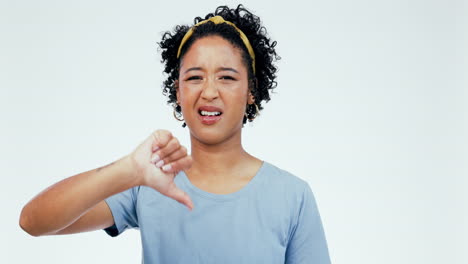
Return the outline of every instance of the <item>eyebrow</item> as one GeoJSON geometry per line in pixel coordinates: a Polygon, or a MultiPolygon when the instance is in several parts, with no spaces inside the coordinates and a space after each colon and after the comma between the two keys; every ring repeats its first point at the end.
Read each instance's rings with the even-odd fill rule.
{"type": "MultiPolygon", "coordinates": [[[[239,73],[238,71],[233,68],[229,67],[220,67],[216,70],[219,71],[233,71],[231,72],[239,73]]],[[[188,69],[183,73],[185,74],[189,72],[190,71],[204,70],[201,68],[203,67],[192,67],[188,69]]]]}
{"type": "Polygon", "coordinates": [[[202,68],[200,67],[192,67],[188,69],[184,72],[184,74],[190,71],[202,70],[202,68]]]}
{"type": "Polygon", "coordinates": [[[219,66],[218,71],[231,71],[236,73],[240,73],[238,71],[233,68],[227,67],[220,67],[219,66]]]}

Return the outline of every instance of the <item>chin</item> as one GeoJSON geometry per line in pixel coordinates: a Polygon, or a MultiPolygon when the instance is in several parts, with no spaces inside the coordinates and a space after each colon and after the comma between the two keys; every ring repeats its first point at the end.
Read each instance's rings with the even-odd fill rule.
{"type": "Polygon", "coordinates": [[[234,127],[230,129],[223,128],[222,126],[215,127],[207,126],[200,126],[197,124],[196,128],[187,124],[190,130],[191,136],[200,142],[207,145],[216,145],[221,143],[236,135],[237,133],[241,133],[242,125],[237,126],[239,127],[234,127]]]}
{"type": "Polygon", "coordinates": [[[216,145],[224,141],[225,139],[226,138],[221,135],[221,133],[214,131],[200,131],[194,132],[196,131],[191,130],[191,136],[201,143],[208,145],[216,145]]]}

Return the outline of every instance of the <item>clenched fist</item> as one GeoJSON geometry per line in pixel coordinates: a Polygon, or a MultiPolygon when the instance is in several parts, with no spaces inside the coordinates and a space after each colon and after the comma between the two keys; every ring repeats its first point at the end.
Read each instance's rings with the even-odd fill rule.
{"type": "Polygon", "coordinates": [[[185,205],[191,210],[193,209],[193,204],[190,197],[174,183],[174,176],[180,171],[190,168],[192,161],[191,156],[187,154],[187,149],[180,145],[179,141],[167,130],[156,130],[129,155],[136,166],[136,171],[142,185],[148,186],[169,197],[185,205]]]}

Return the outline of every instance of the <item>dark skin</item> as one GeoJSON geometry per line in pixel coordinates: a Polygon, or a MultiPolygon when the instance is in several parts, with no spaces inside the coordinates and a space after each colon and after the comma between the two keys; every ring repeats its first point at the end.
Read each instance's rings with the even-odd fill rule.
{"type": "Polygon", "coordinates": [[[193,161],[192,167],[185,171],[191,182],[198,187],[209,192],[219,194],[225,194],[237,191],[246,185],[255,175],[261,166],[262,161],[246,152],[241,143],[242,122],[247,104],[253,104],[254,98],[249,91],[247,68],[242,58],[242,51],[220,36],[210,36],[199,39],[193,43],[183,58],[177,83],[177,97],[186,123],[190,130],[191,154],[193,161]],[[211,125],[200,123],[198,109],[202,105],[218,106],[222,111],[221,120],[211,125]]]}

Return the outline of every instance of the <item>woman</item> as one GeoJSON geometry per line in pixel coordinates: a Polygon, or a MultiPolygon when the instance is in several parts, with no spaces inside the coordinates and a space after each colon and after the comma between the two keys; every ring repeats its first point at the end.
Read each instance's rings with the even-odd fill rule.
{"type": "Polygon", "coordinates": [[[21,214],[20,225],[25,231],[34,236],[75,233],[103,229],[111,236],[117,236],[128,228],[140,228],[143,247],[143,262],[148,263],[330,263],[326,241],[320,217],[311,189],[305,181],[249,154],[242,148],[241,137],[243,124],[254,120],[262,108],[261,103],[270,99],[268,91],[275,87],[276,69],[272,62],[278,58],[274,49],[276,42],[271,42],[257,17],[239,5],[235,10],[222,6],[204,19],[196,18],[194,27],[177,26],[174,33],[166,32],[159,44],[168,77],[164,84],[164,91],[174,108],[174,116],[190,129],[191,157],[170,131],[158,130],[153,133],[131,153],[108,165],[70,177],[46,189],[27,204],[21,214]]]}

